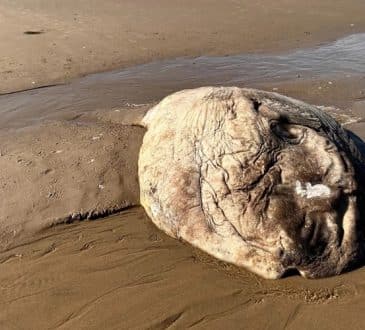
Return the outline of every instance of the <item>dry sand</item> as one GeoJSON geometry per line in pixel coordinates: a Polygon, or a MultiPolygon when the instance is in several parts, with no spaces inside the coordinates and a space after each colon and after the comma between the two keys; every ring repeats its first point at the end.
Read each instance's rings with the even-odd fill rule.
{"type": "Polygon", "coordinates": [[[152,0],[109,0],[105,1],[57,0],[0,0],[0,93],[40,86],[64,81],[80,75],[168,57],[228,54],[292,49],[314,45],[365,29],[365,2],[361,0],[308,0],[304,1],[292,0],[260,0],[256,1],[244,0],[152,0]]]}
{"type": "MultiPolygon", "coordinates": [[[[364,329],[365,321],[362,314],[365,307],[365,268],[333,278],[317,280],[306,280],[294,275],[279,281],[266,281],[244,270],[219,262],[184,244],[168,237],[154,227],[138,204],[137,163],[138,152],[144,130],[134,124],[149,106],[118,107],[106,97],[92,102],[73,102],[73,95],[62,99],[62,87],[49,100],[43,90],[0,97],[0,107],[8,107],[0,118],[0,207],[2,236],[0,258],[0,329],[121,329],[164,329],[168,328],[251,329],[364,329]],[[76,219],[107,215],[125,207],[124,211],[104,219],[80,221],[76,219]],[[110,111],[96,111],[103,103],[110,111]],[[48,227],[57,221],[67,223],[48,227]]],[[[187,1],[183,3],[176,1],[8,1],[0,0],[0,93],[62,81],[89,72],[160,58],[186,55],[235,53],[246,51],[282,50],[316,44],[352,32],[365,30],[364,1],[187,1]],[[44,33],[23,35],[23,31],[39,31],[44,33]]],[[[338,106],[354,117],[363,118],[365,81],[362,77],[334,80],[330,87],[325,78],[314,80],[298,80],[294,83],[264,83],[257,86],[269,90],[277,87],[279,92],[313,103],[338,106]]],[[[142,91],[136,97],[140,104],[144,102],[144,93],[161,97],[159,86],[141,86],[142,91]]],[[[347,126],[365,139],[365,125],[362,119],[347,126]]],[[[74,94],[78,95],[77,85],[72,85],[74,94]]]]}

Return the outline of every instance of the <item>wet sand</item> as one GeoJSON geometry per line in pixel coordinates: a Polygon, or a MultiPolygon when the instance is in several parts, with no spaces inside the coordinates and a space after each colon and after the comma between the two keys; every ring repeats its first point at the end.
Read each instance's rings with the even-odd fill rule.
{"type": "MultiPolygon", "coordinates": [[[[365,307],[365,267],[328,279],[306,280],[294,275],[278,281],[264,280],[242,269],[220,262],[181,242],[171,239],[154,227],[138,204],[137,158],[144,130],[136,125],[143,114],[152,104],[174,90],[202,85],[232,85],[229,67],[224,63],[222,70],[195,70],[195,75],[189,77],[187,69],[181,70],[182,76],[167,71],[163,64],[146,73],[146,66],[89,76],[65,85],[0,96],[0,226],[2,231],[0,259],[0,327],[6,329],[101,329],[164,329],[168,328],[229,329],[243,328],[258,329],[361,329],[365,327],[362,311],[365,307]]],[[[9,57],[19,61],[0,83],[1,92],[31,87],[31,77],[37,72],[40,84],[47,84],[92,71],[102,70],[102,60],[107,68],[142,61],[180,55],[237,53],[243,51],[281,50],[268,56],[287,56],[284,49],[301,47],[327,41],[362,26],[362,2],[313,2],[311,10],[301,8],[297,2],[259,2],[255,4],[265,15],[260,24],[241,21],[232,23],[236,29],[233,37],[226,37],[230,25],[220,27],[218,33],[203,39],[212,29],[208,22],[199,22],[193,14],[185,22],[193,23],[191,31],[182,29],[177,34],[176,20],[159,27],[164,31],[175,26],[169,33],[176,33],[176,38],[156,39],[150,38],[147,24],[136,40],[138,47],[154,47],[162,52],[142,52],[140,57],[135,56],[139,48],[131,48],[134,52],[113,55],[108,40],[101,42],[107,32],[114,36],[120,32],[117,13],[123,11],[113,1],[106,3],[101,12],[92,13],[86,5],[67,1],[45,7],[44,2],[16,1],[11,9],[8,1],[0,1],[0,7],[27,20],[28,25],[16,24],[11,17],[1,13],[13,22],[14,31],[40,29],[51,22],[55,27],[39,35],[24,35],[24,42],[30,38],[45,37],[36,52],[37,42],[28,45],[34,52],[24,54],[28,62],[22,63],[23,52],[14,53],[14,40],[8,43],[9,57]],[[91,37],[85,27],[92,22],[96,30],[104,25],[100,21],[106,17],[111,18],[104,28],[92,36],[93,47],[105,46],[103,55],[84,57],[74,43],[91,37]],[[59,49],[64,49],[41,67],[36,59],[49,48],[43,46],[60,31],[68,31],[68,36],[60,39],[59,49]],[[61,20],[75,20],[68,10],[74,3],[79,22],[77,27],[63,24],[61,20]],[[75,69],[60,68],[56,62],[70,54],[75,69]],[[237,42],[241,37],[237,25],[242,29],[249,27],[245,42],[237,42]],[[193,43],[193,29],[208,24],[193,43]],[[298,28],[286,33],[288,24],[296,21],[298,28]],[[275,23],[269,20],[272,10],[279,16],[275,23]],[[301,34],[304,27],[309,27],[317,33],[301,34]],[[222,42],[219,47],[212,47],[218,41],[222,42]],[[268,24],[274,27],[267,33],[268,24]],[[36,18],[41,24],[35,27],[36,18]]],[[[344,71],[333,76],[323,72],[316,74],[310,70],[303,76],[292,68],[284,78],[275,76],[275,62],[271,57],[272,75],[266,76],[252,68],[251,78],[234,81],[236,85],[273,90],[314,104],[332,106],[325,109],[343,122],[356,121],[346,126],[365,140],[365,82],[360,55],[358,73],[344,71]]],[[[113,45],[121,50],[124,33],[113,45]]],[[[218,12],[223,9],[215,2],[209,9],[218,12]]],[[[351,51],[347,58],[339,53],[339,60],[352,60],[351,51]]],[[[130,11],[139,9],[126,0],[130,11]]],[[[162,3],[167,6],[161,13],[172,11],[167,2],[162,3]]],[[[16,40],[23,51],[26,44],[16,40]]],[[[306,48],[309,55],[315,48],[306,48]]]]}
{"type": "Polygon", "coordinates": [[[306,280],[296,276],[276,281],[265,281],[248,272],[217,261],[186,245],[168,237],[154,227],[141,208],[134,208],[107,219],[57,226],[43,232],[31,243],[25,243],[2,254],[0,279],[1,287],[0,302],[2,306],[0,314],[0,326],[7,329],[31,328],[36,329],[122,329],[164,329],[168,328],[227,329],[247,328],[254,329],[348,329],[362,329],[365,324],[362,314],[365,294],[365,276],[364,268],[335,278],[316,280],[306,280]]]}
{"type": "MultiPolygon", "coordinates": [[[[40,124],[23,128],[3,128],[1,140],[1,174],[11,174],[17,183],[5,178],[0,181],[9,183],[9,187],[2,191],[2,215],[7,214],[7,224],[20,224],[20,232],[9,236],[7,248],[0,253],[1,312],[0,326],[9,329],[29,328],[40,329],[52,328],[79,329],[119,329],[214,328],[291,329],[338,328],[362,329],[365,325],[362,315],[365,299],[365,268],[332,278],[308,281],[296,275],[277,281],[264,280],[242,269],[220,262],[185,244],[170,238],[156,228],[138,205],[137,156],[144,130],[137,126],[125,125],[138,119],[148,106],[129,105],[129,107],[92,112],[86,111],[84,115],[47,120],[40,124]],[[115,205],[127,210],[103,219],[92,220],[88,218],[87,210],[95,211],[95,217],[103,216],[103,210],[112,210],[115,205]],[[49,227],[49,219],[66,223],[49,227]],[[9,195],[13,203],[9,211],[9,195]],[[55,189],[49,189],[50,181],[55,189]]],[[[362,101],[353,97],[353,88],[338,88],[319,95],[317,85],[307,82],[277,86],[288,95],[296,95],[305,90],[305,99],[315,103],[332,96],[334,101],[338,89],[342,92],[341,101],[356,112],[357,123],[347,126],[355,129],[356,133],[365,138],[365,126],[359,118],[364,115],[362,101]]],[[[352,86],[340,80],[333,80],[335,85],[352,86]]],[[[345,117],[338,117],[347,121],[350,113],[340,111],[345,117]]],[[[329,107],[329,113],[339,111],[329,107]]]]}
{"type": "Polygon", "coordinates": [[[122,0],[94,1],[66,0],[61,1],[29,0],[0,0],[0,93],[29,88],[66,81],[84,74],[128,66],[132,64],[143,63],[158,59],[172,58],[184,56],[193,57],[201,55],[220,55],[283,50],[312,46],[350,34],[364,31],[365,23],[363,16],[365,5],[363,0],[309,0],[305,1],[287,0],[262,0],[258,1],[238,0],[187,0],[183,1],[171,0],[122,0]]]}
{"type": "Polygon", "coordinates": [[[365,97],[365,32],[344,37],[334,42],[327,42],[319,46],[290,51],[259,54],[247,54],[219,57],[205,56],[190,59],[184,58],[158,61],[102,73],[94,74],[74,80],[67,84],[30,90],[1,96],[0,101],[0,128],[22,127],[46,120],[56,119],[71,120],[85,120],[84,116],[96,111],[105,117],[107,111],[111,121],[125,122],[127,115],[132,122],[136,112],[146,110],[152,104],[159,101],[165,96],[176,91],[208,85],[250,87],[271,90],[290,95],[311,103],[325,105],[336,105],[348,110],[353,102],[360,101],[365,97]]]}
{"type": "Polygon", "coordinates": [[[92,122],[85,124],[58,121],[42,124],[13,131],[0,131],[1,156],[0,161],[0,180],[1,184],[0,197],[0,229],[0,251],[18,242],[24,235],[29,236],[43,228],[59,223],[88,218],[100,218],[117,212],[132,205],[137,205],[139,201],[138,179],[136,168],[138,153],[144,132],[143,128],[120,125],[92,122]]]}

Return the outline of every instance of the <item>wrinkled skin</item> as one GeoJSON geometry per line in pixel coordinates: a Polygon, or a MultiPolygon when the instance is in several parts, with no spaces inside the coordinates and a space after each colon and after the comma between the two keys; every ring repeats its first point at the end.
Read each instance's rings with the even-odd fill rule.
{"type": "Polygon", "coordinates": [[[302,276],[312,278],[334,275],[353,267],[363,259],[363,230],[361,205],[364,199],[363,186],[364,161],[354,141],[331,117],[315,107],[280,95],[250,89],[205,87],[193,90],[187,90],[168,96],[146,114],[142,122],[147,130],[140,153],[139,172],[142,205],[153,222],[170,236],[183,240],[222,260],[244,267],[264,277],[273,279],[282,277],[287,270],[297,269],[302,276]]]}

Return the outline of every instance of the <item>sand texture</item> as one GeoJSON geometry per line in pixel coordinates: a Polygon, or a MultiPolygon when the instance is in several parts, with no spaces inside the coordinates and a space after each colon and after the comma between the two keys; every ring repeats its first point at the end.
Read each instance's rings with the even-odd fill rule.
{"type": "Polygon", "coordinates": [[[356,33],[365,29],[365,22],[363,18],[365,3],[361,0],[309,0],[305,1],[289,0],[262,0],[258,1],[240,0],[184,0],[125,0],[91,1],[59,0],[55,1],[39,0],[0,0],[0,93],[8,92],[61,82],[80,75],[159,59],[183,56],[220,55],[290,49],[316,45],[320,42],[331,40],[350,33],[356,33]]]}
{"type": "Polygon", "coordinates": [[[363,269],[337,277],[320,280],[307,280],[296,276],[277,281],[263,280],[250,273],[219,262],[167,236],[155,228],[141,208],[135,208],[106,219],[58,226],[37,235],[32,243],[26,243],[1,254],[1,297],[0,326],[7,329],[101,329],[164,329],[168,328],[179,329],[191,327],[195,329],[235,329],[239,328],[262,329],[362,329],[365,325],[363,315],[365,291],[365,274],[363,269]]]}
{"type": "MultiPolygon", "coordinates": [[[[144,129],[126,124],[139,120],[145,106],[136,109],[134,115],[125,115],[123,111],[90,114],[88,120],[52,121],[26,128],[2,130],[1,147],[2,176],[11,174],[14,180],[3,180],[2,214],[8,215],[6,223],[25,229],[9,237],[8,247],[0,253],[1,312],[0,325],[7,329],[31,328],[36,329],[58,328],[65,329],[114,329],[127,328],[132,329],[199,328],[238,328],[270,329],[347,328],[360,329],[364,326],[362,312],[365,296],[364,268],[340,276],[312,281],[293,276],[277,281],[264,280],[249,272],[221,262],[177,240],[172,239],[156,228],[141,207],[130,207],[138,202],[137,160],[144,129]],[[97,220],[87,219],[88,211],[112,210],[115,205],[129,208],[119,214],[97,220]],[[48,221],[52,218],[71,223],[49,227],[48,221]],[[83,222],[78,221],[79,216],[86,217],[83,222]]],[[[365,131],[360,120],[354,124],[358,134],[365,131]]]]}
{"type": "MultiPolygon", "coordinates": [[[[92,1],[0,0],[0,94],[11,93],[0,97],[0,305],[0,329],[180,329],[190,327],[200,329],[365,329],[365,269],[361,268],[339,276],[316,280],[306,280],[294,274],[278,281],[264,280],[249,272],[218,261],[158,230],[139,205],[137,167],[138,153],[146,130],[136,125],[151,106],[175,90],[221,83],[222,76],[215,79],[194,69],[190,78],[161,75],[153,80],[153,72],[165,72],[159,66],[144,75],[144,68],[69,81],[88,73],[126,67],[137,63],[186,56],[279,52],[318,45],[352,33],[365,32],[365,2],[361,0],[338,0],[218,1],[124,0],[92,1]],[[68,84],[16,93],[12,92],[65,82],[68,84]],[[138,81],[132,75],[139,70],[138,81]]],[[[360,137],[365,140],[365,75],[298,77],[297,72],[291,72],[284,83],[277,77],[269,80],[260,75],[248,86],[281,93],[314,104],[321,105],[360,137]]]]}
{"type": "Polygon", "coordinates": [[[92,124],[86,125],[63,122],[54,122],[18,130],[16,134],[12,131],[1,133],[0,180],[1,184],[0,197],[0,224],[1,232],[0,247],[4,249],[24,235],[28,235],[40,229],[62,222],[71,222],[77,219],[97,218],[111,214],[130,206],[139,204],[138,182],[136,166],[138,154],[144,130],[138,127],[115,125],[92,124]]]}

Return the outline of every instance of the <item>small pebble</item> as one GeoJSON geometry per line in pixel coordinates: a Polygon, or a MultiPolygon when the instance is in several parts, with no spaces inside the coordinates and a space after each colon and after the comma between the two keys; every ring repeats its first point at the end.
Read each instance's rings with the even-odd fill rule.
{"type": "Polygon", "coordinates": [[[279,89],[275,87],[271,89],[274,91],[277,91],[279,89]]]}
{"type": "Polygon", "coordinates": [[[104,190],[104,185],[100,184],[99,183],[98,188],[102,190],[103,188],[104,190]]]}
{"type": "Polygon", "coordinates": [[[327,83],[330,85],[334,84],[330,81],[327,83]]]}
{"type": "Polygon", "coordinates": [[[100,136],[94,136],[93,135],[92,140],[99,140],[100,138],[100,136]]]}

